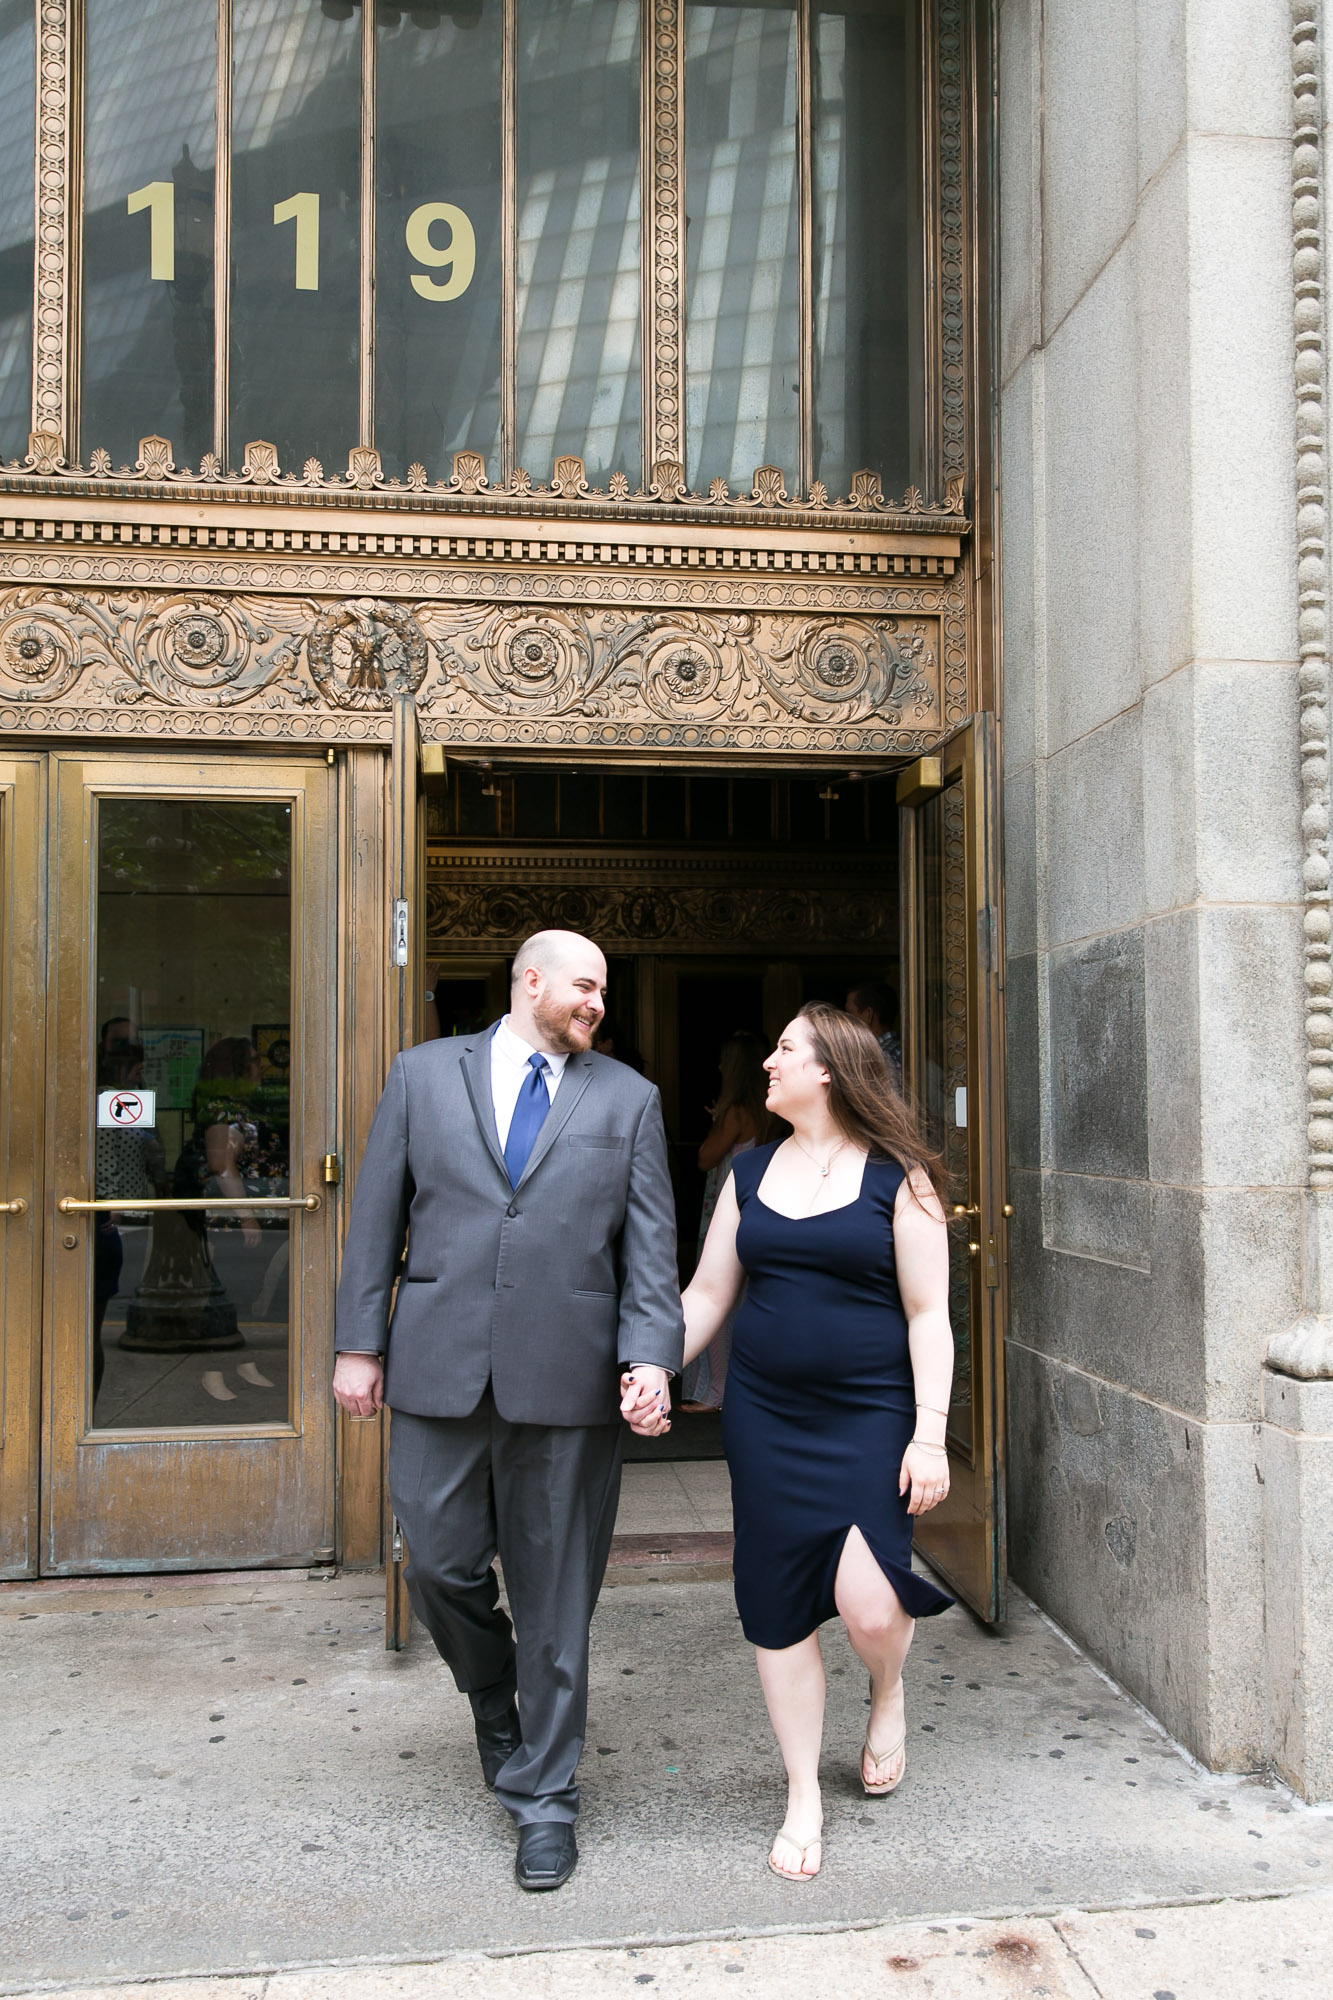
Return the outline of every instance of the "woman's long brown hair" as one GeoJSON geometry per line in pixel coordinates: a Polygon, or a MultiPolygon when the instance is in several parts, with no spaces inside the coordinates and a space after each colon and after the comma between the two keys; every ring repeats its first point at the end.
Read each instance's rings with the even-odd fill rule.
{"type": "Polygon", "coordinates": [[[829,1074],[828,1107],[831,1117],[846,1138],[872,1155],[895,1159],[909,1176],[918,1168],[925,1172],[948,1217],[948,1199],[942,1156],[924,1140],[911,1107],[896,1087],[876,1037],[860,1020],[827,1002],[813,1001],[802,1007],[798,1017],[806,1022],[816,1059],[829,1074]]]}

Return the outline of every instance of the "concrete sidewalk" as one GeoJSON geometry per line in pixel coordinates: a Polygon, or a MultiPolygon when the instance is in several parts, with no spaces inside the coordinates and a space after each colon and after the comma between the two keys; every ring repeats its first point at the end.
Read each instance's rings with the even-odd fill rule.
{"type": "Polygon", "coordinates": [[[480,1784],[467,1709],[421,1637],[404,1656],[383,1653],[379,1577],[248,1573],[220,1579],[136,1579],[117,1586],[6,1586],[0,1593],[5,1809],[0,1825],[0,1989],[8,1993],[206,1974],[241,1975],[230,1996],[387,1995],[566,1992],[720,1978],[729,1992],[746,1967],[758,1992],[856,1990],[883,1991],[891,1958],[903,1992],[1183,1993],[1202,1990],[1169,1967],[1198,1949],[1214,1974],[1221,1945],[1196,1943],[1212,1921],[1247,1939],[1279,1983],[1226,1991],[1295,1995],[1311,1952],[1328,1954],[1328,1899],[1306,1893],[1333,1884],[1333,1820],[1266,1779],[1204,1774],[1016,1593],[1008,1627],[992,1634],[960,1609],[922,1627],[908,1667],[910,1767],[902,1791],[885,1803],[866,1802],[855,1781],[866,1681],[837,1628],[830,1628],[824,1870],[808,1888],[777,1881],[764,1866],[767,1842],[782,1816],[782,1775],[727,1582],[681,1581],[630,1566],[597,1610],[579,1871],[558,1896],[525,1897],[512,1881],[513,1832],[480,1784]],[[1103,1981],[1098,1953],[1130,1968],[1123,1987],[1103,1981]],[[574,1958],[566,1947],[653,1948],[632,1962],[622,1948],[574,1958]],[[878,1942],[866,1926],[928,1923],[878,1942]],[[766,1933],[844,1932],[799,1945],[766,1933]],[[1129,1917],[1044,1918],[1095,1909],[1139,1912],[1129,1917]],[[1020,1916],[1025,1943],[1000,1946],[1020,1916]]]}
{"type": "Polygon", "coordinates": [[[890,1992],[902,2000],[1201,2000],[1320,2000],[1330,1992],[1330,1952],[1333,1948],[1333,1892],[1320,1891],[1278,1900],[1239,1902],[985,1923],[963,1920],[818,1934],[801,1933],[673,1946],[542,1952],[502,1958],[477,1956],[384,1968],[321,1968],[256,1977],[63,1990],[54,2000],[621,2000],[646,1987],[668,2000],[739,2000],[747,1993],[765,2000],[866,2000],[890,1992]]]}

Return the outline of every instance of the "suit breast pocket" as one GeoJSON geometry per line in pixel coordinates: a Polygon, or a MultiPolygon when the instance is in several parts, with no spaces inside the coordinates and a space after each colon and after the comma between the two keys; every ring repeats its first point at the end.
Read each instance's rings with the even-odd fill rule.
{"type": "Polygon", "coordinates": [[[567,1139],[570,1146],[580,1148],[623,1151],[627,1142],[623,1137],[614,1135],[570,1134],[567,1139]]]}

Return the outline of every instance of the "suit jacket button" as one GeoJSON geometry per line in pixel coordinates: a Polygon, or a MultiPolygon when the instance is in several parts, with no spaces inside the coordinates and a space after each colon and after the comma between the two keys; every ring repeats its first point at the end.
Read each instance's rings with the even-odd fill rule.
{"type": "Polygon", "coordinates": [[[520,1213],[515,1206],[511,1205],[506,1212],[507,1216],[511,1218],[516,1216],[520,1213]]]}

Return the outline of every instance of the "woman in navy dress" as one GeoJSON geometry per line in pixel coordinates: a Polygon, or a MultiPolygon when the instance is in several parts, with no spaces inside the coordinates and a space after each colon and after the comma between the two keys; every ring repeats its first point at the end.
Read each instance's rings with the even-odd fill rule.
{"type": "Polygon", "coordinates": [[[748,1277],[748,1293],[735,1321],[723,1429],[735,1512],[735,1594],[744,1632],[756,1649],[761,1684],[788,1775],[788,1811],[768,1858],[775,1873],[806,1881],[819,1870],[822,1817],[818,1776],[825,1699],[818,1626],[838,1614],[871,1678],[871,1709],[859,1772],[867,1796],[886,1797],[904,1776],[906,1732],[902,1670],[917,1618],[945,1611],[953,1600],[911,1569],[912,1519],[942,1501],[950,1486],[944,1437],[954,1356],[948,1312],[948,1241],[937,1164],[918,1135],[871,1032],[851,1016],[823,1003],[811,1003],[785,1029],[768,1063],[768,1109],[792,1125],[791,1137],[739,1156],[719,1200],[698,1270],[684,1297],[687,1361],[710,1340],[748,1277]]]}

